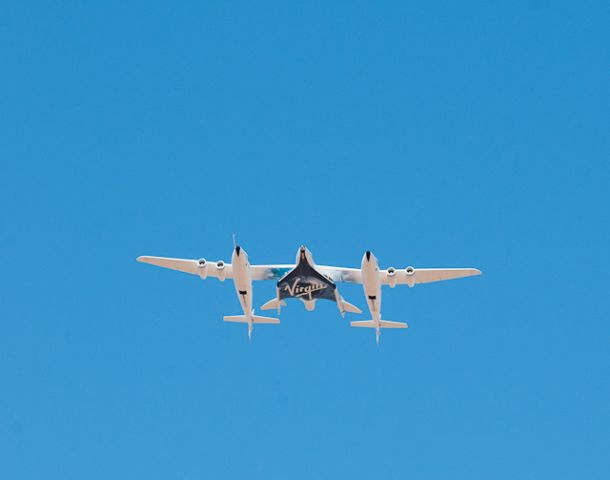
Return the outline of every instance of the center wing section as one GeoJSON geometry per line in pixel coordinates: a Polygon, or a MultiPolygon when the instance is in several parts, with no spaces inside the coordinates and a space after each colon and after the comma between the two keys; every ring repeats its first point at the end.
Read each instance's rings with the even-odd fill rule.
{"type": "Polygon", "coordinates": [[[292,270],[295,268],[295,264],[279,264],[277,265],[251,265],[252,280],[275,280],[277,281],[281,279],[292,270]]]}
{"type": "Polygon", "coordinates": [[[356,268],[338,267],[332,266],[316,265],[315,269],[316,268],[320,273],[329,277],[336,283],[353,283],[362,284],[362,273],[360,269],[356,268]]]}
{"type": "MultiPolygon", "coordinates": [[[[336,267],[332,266],[316,265],[315,270],[325,276],[330,278],[335,283],[362,283],[362,278],[360,269],[356,268],[336,267]]],[[[251,265],[252,280],[279,280],[295,268],[295,264],[279,264],[277,265],[251,265]]]]}

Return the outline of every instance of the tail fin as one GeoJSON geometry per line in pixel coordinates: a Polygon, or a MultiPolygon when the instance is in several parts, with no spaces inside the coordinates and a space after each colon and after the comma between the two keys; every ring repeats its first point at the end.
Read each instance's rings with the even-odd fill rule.
{"type": "MultiPolygon", "coordinates": [[[[272,318],[268,317],[252,315],[250,317],[252,324],[279,324],[280,320],[276,318],[272,318]]],[[[244,315],[236,315],[234,316],[224,316],[223,319],[225,322],[248,323],[248,317],[244,315]]]]}
{"type": "MultiPolygon", "coordinates": [[[[408,323],[383,320],[379,320],[379,328],[408,328],[408,323]]],[[[350,325],[353,327],[376,328],[377,326],[375,320],[367,320],[365,321],[352,321],[350,325]]]]}

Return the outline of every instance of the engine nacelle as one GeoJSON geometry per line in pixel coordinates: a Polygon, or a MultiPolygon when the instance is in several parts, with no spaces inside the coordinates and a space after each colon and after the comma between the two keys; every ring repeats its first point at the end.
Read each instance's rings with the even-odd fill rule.
{"type": "Polygon", "coordinates": [[[405,273],[407,277],[407,284],[409,287],[413,287],[415,283],[415,271],[414,267],[408,265],[405,269],[405,273]]]}
{"type": "Polygon", "coordinates": [[[202,279],[206,279],[207,277],[207,263],[206,259],[202,258],[197,261],[197,267],[199,274],[199,275],[202,279]]]}
{"type": "Polygon", "coordinates": [[[392,288],[394,288],[396,283],[396,269],[393,267],[389,267],[387,270],[388,281],[388,285],[392,288]]]}
{"type": "Polygon", "coordinates": [[[216,263],[217,277],[220,281],[224,281],[226,277],[226,274],[225,265],[224,261],[221,260],[217,262],[216,263]]]}

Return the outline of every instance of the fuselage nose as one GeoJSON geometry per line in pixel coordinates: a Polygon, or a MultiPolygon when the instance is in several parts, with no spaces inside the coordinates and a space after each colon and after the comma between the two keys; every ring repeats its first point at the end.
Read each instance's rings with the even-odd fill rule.
{"type": "Polygon", "coordinates": [[[311,254],[307,248],[303,245],[301,245],[298,250],[297,252],[296,261],[297,264],[301,262],[306,262],[313,265],[313,260],[311,254]]]}
{"type": "Polygon", "coordinates": [[[236,264],[247,264],[248,260],[248,257],[246,251],[239,246],[236,246],[233,252],[232,258],[232,262],[236,264]]]}
{"type": "Polygon", "coordinates": [[[378,264],[376,257],[374,256],[372,252],[367,250],[364,255],[362,259],[362,268],[370,269],[374,269],[377,268],[378,264]]]}

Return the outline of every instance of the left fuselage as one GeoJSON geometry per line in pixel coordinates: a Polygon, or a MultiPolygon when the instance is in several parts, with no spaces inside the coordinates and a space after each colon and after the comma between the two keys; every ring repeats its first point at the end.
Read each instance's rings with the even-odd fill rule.
{"type": "Polygon", "coordinates": [[[247,253],[240,247],[238,245],[234,250],[232,256],[232,268],[234,284],[236,292],[245,315],[248,316],[252,313],[252,281],[249,261],[247,253]]]}

